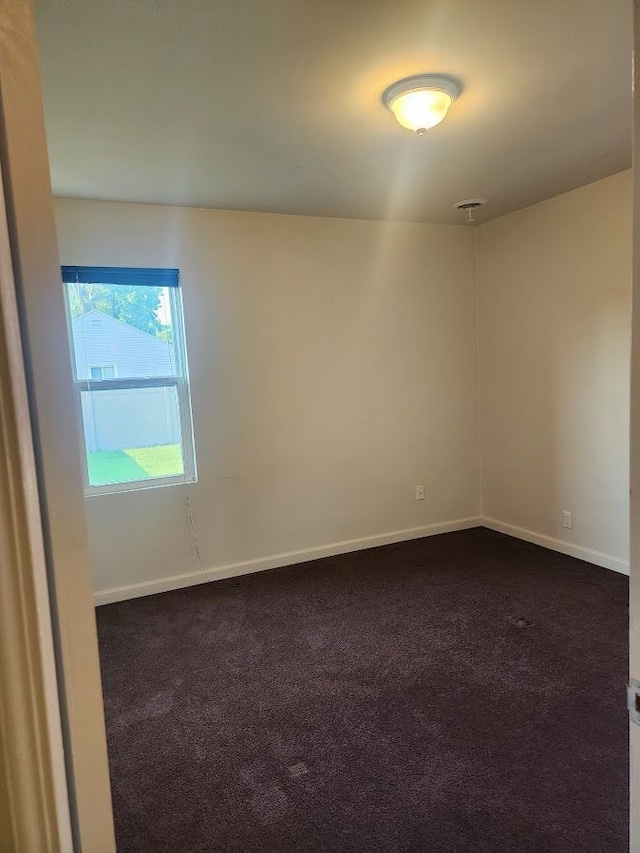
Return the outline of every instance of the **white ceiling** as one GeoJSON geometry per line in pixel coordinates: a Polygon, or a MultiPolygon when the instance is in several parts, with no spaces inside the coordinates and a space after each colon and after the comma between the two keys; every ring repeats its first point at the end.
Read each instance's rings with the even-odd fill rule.
{"type": "Polygon", "coordinates": [[[631,166],[631,120],[632,0],[38,0],[37,13],[46,115],[54,190],[57,195],[331,216],[400,219],[447,223],[465,219],[450,206],[459,199],[485,196],[490,202],[477,219],[495,217],[631,166]],[[382,90],[396,79],[419,72],[451,73],[462,81],[465,89],[443,123],[421,139],[398,126],[379,101],[382,90]]]}

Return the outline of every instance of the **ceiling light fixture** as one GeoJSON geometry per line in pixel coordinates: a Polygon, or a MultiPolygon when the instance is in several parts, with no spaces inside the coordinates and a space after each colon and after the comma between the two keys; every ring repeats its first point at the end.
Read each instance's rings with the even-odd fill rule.
{"type": "Polygon", "coordinates": [[[461,93],[462,87],[459,81],[452,77],[440,75],[425,74],[408,77],[389,86],[382,95],[383,102],[394,115],[400,125],[421,135],[444,119],[451,104],[461,93]]]}

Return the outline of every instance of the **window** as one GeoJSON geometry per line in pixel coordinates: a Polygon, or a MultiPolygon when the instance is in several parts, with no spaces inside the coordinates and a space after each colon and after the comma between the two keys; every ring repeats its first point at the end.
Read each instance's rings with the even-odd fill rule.
{"type": "Polygon", "coordinates": [[[84,444],[84,476],[87,494],[112,492],[196,480],[196,475],[183,316],[178,270],[64,266],[62,270],[66,299],[78,415],[84,444]]]}
{"type": "Polygon", "coordinates": [[[116,365],[106,365],[104,366],[89,366],[88,371],[89,379],[94,380],[111,379],[116,378],[116,365]]]}

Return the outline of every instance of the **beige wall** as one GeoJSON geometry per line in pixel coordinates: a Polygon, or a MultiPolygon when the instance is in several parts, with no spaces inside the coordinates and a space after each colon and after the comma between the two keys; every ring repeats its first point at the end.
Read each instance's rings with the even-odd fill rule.
{"type": "MultiPolygon", "coordinates": [[[[473,519],[480,514],[479,443],[482,457],[482,514],[498,528],[624,570],[628,560],[628,446],[631,250],[631,175],[628,171],[479,227],[473,228],[298,217],[58,199],[56,210],[62,263],[180,267],[182,278],[192,385],[199,482],[188,490],[204,566],[223,575],[321,555],[357,539],[360,546],[432,531],[429,526],[473,519]],[[477,419],[477,331],[480,338],[480,428],[477,419]],[[562,527],[562,510],[573,511],[573,530],[562,527]],[[426,484],[426,501],[414,501],[415,484],[426,484]]],[[[95,585],[102,601],[177,585],[199,577],[181,486],[91,498],[86,501],[95,585]]]]}
{"type": "MultiPolygon", "coordinates": [[[[204,565],[213,568],[415,528],[477,516],[479,507],[474,230],[460,226],[435,226],[175,208],[147,205],[57,200],[56,213],[62,264],[179,266],[183,286],[199,482],[188,489],[204,565]],[[426,500],[414,501],[414,486],[425,483],[426,500]]],[[[170,487],[86,499],[95,588],[100,592],[197,571],[184,508],[184,488],[170,487]]]]}
{"type": "Polygon", "coordinates": [[[481,375],[481,417],[484,515],[502,523],[612,557],[611,567],[623,568],[628,558],[629,360],[630,356],[632,179],[628,171],[481,226],[478,230],[481,375]],[[574,512],[573,530],[562,527],[562,510],[574,512]]]}

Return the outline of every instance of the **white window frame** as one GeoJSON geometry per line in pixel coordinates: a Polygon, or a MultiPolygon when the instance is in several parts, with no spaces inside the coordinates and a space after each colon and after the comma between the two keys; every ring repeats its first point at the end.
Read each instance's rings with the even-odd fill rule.
{"type": "Polygon", "coordinates": [[[173,338],[173,350],[175,354],[175,375],[144,378],[87,379],[83,380],[77,378],[68,286],[63,283],[74,377],[74,390],[78,428],[81,445],[81,462],[84,492],[88,497],[192,483],[197,482],[197,473],[186,346],[186,334],[180,286],[168,286],[173,338]],[[142,480],[100,485],[91,485],[89,479],[88,461],[82,405],[82,393],[89,391],[98,393],[103,391],[142,388],[165,388],[176,387],[179,414],[183,468],[183,474],[167,477],[155,477],[142,480]]]}

